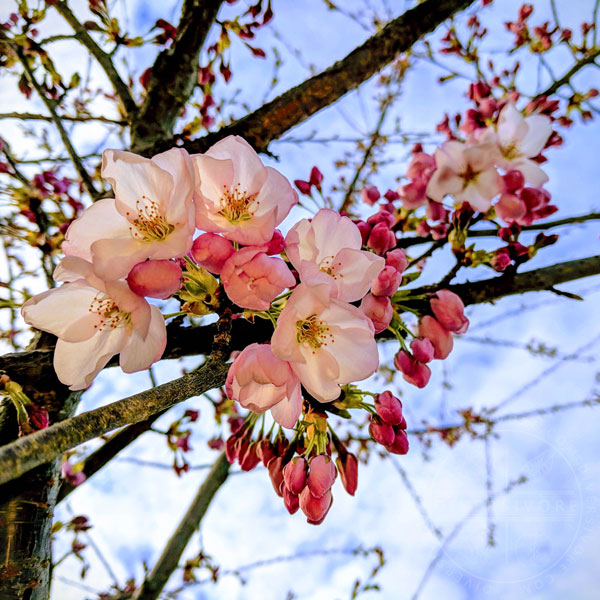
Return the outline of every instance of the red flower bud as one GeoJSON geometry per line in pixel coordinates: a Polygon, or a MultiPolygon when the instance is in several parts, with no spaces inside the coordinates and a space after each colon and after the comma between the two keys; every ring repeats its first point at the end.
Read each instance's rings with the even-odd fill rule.
{"type": "Polygon", "coordinates": [[[310,460],[310,467],[308,476],[307,485],[312,495],[319,498],[323,496],[327,491],[331,489],[337,475],[336,467],[330,457],[325,455],[319,455],[310,460]]]}
{"type": "Polygon", "coordinates": [[[403,418],[402,413],[402,405],[399,399],[394,396],[388,390],[375,396],[375,407],[378,415],[384,423],[392,426],[401,424],[403,418]]]}
{"type": "Polygon", "coordinates": [[[357,488],[358,468],[358,461],[356,456],[350,453],[345,453],[339,455],[336,461],[342,484],[347,492],[349,494],[353,496],[357,488]]]}
{"type": "Polygon", "coordinates": [[[305,487],[307,480],[307,464],[305,459],[301,457],[295,457],[284,467],[283,471],[284,481],[286,486],[293,494],[298,495],[305,487]]]}

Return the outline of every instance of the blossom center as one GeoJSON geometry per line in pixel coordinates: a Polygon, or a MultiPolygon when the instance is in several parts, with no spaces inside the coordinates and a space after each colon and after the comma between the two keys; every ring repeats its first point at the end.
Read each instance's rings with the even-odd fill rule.
{"type": "Polygon", "coordinates": [[[111,299],[100,295],[96,295],[89,306],[88,311],[100,315],[100,322],[93,327],[98,331],[103,331],[106,329],[117,329],[115,328],[126,326],[131,324],[131,313],[127,312],[121,311],[115,302],[111,299]]]}
{"type": "Polygon", "coordinates": [[[297,337],[298,343],[308,345],[314,349],[318,349],[327,345],[329,341],[333,342],[333,335],[329,333],[330,329],[328,325],[322,321],[318,319],[315,313],[303,320],[296,321],[297,337]]]}
{"type": "Polygon", "coordinates": [[[501,153],[503,157],[507,160],[514,160],[520,157],[521,153],[518,148],[517,144],[514,142],[506,146],[501,146],[501,153]]]}
{"type": "MultiPolygon", "coordinates": [[[[163,215],[157,202],[148,198],[143,195],[141,200],[136,201],[136,206],[137,216],[130,220],[131,224],[130,228],[130,232],[133,238],[139,240],[147,242],[158,241],[163,241],[173,232],[174,226],[168,223],[166,219],[163,215]]],[[[130,212],[126,212],[126,218],[130,218],[130,212]]]]}
{"type": "Polygon", "coordinates": [[[459,174],[463,181],[463,190],[471,184],[475,182],[480,173],[480,172],[476,171],[471,164],[467,164],[463,172],[459,174]]]}
{"type": "Polygon", "coordinates": [[[343,277],[343,275],[337,271],[342,267],[341,261],[335,262],[335,257],[329,256],[322,260],[319,266],[320,270],[321,271],[329,275],[335,279],[339,277],[343,277]]]}
{"type": "Polygon", "coordinates": [[[221,197],[221,209],[218,214],[226,218],[230,223],[234,225],[242,221],[248,221],[253,217],[260,201],[255,200],[256,195],[250,195],[244,190],[240,189],[240,183],[234,187],[229,189],[224,185],[224,191],[221,197]]]}

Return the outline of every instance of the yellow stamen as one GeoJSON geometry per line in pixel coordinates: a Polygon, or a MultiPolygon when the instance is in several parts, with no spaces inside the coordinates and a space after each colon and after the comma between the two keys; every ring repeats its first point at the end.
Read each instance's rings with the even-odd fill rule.
{"type": "Polygon", "coordinates": [[[226,218],[230,223],[234,225],[240,222],[249,220],[253,217],[260,202],[255,199],[257,195],[250,195],[244,190],[240,190],[240,183],[234,187],[229,189],[224,185],[224,191],[221,197],[221,209],[218,214],[226,218]]]}
{"type": "Polygon", "coordinates": [[[333,335],[329,333],[330,329],[327,324],[319,320],[315,313],[303,320],[296,321],[297,335],[297,341],[301,344],[307,344],[314,349],[318,349],[334,341],[333,335]]]}
{"type": "Polygon", "coordinates": [[[107,328],[114,329],[120,327],[129,326],[131,323],[131,313],[127,312],[121,311],[115,302],[111,299],[98,293],[92,301],[87,311],[101,315],[100,323],[93,327],[98,331],[102,331],[107,328]]]}
{"type": "MultiPolygon", "coordinates": [[[[143,195],[141,200],[136,201],[136,205],[137,217],[132,220],[130,219],[131,224],[129,228],[132,238],[147,242],[158,241],[162,241],[168,237],[174,230],[174,226],[168,223],[166,219],[161,212],[159,204],[143,195]]],[[[130,213],[128,211],[125,216],[130,217],[130,213]]]]}

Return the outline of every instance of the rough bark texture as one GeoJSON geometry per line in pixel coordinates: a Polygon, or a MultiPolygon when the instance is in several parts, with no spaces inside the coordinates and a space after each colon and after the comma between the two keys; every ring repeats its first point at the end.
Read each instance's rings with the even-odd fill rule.
{"type": "Polygon", "coordinates": [[[145,99],[136,117],[131,124],[132,151],[138,152],[157,145],[161,141],[172,137],[175,122],[182,112],[197,83],[199,54],[207,34],[215,19],[223,0],[184,0],[182,14],[174,41],[170,47],[159,54],[153,66],[145,99]]]}

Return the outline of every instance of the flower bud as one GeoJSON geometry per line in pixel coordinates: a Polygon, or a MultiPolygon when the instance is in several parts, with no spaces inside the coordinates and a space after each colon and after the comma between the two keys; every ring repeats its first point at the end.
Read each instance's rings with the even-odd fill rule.
{"type": "Polygon", "coordinates": [[[386,450],[394,454],[404,455],[408,453],[409,448],[409,444],[408,437],[406,433],[403,429],[395,429],[395,436],[394,440],[392,444],[386,446],[386,450]]]}
{"type": "Polygon", "coordinates": [[[325,455],[318,455],[311,459],[309,472],[308,476],[307,485],[312,495],[319,498],[324,495],[327,491],[331,489],[337,475],[336,467],[330,457],[325,455]]]}
{"type": "Polygon", "coordinates": [[[285,248],[285,239],[283,235],[279,229],[275,229],[272,237],[270,241],[264,246],[266,250],[264,250],[267,255],[273,255],[280,254],[285,248]]]}
{"type": "Polygon", "coordinates": [[[251,442],[248,446],[243,456],[240,456],[239,461],[242,471],[249,471],[256,467],[260,460],[257,452],[258,446],[258,442],[251,442]]]}
{"type": "Polygon", "coordinates": [[[368,293],[362,300],[359,309],[372,321],[376,334],[386,329],[390,323],[393,317],[393,307],[389,298],[385,296],[378,296],[368,293]]]}
{"type": "Polygon", "coordinates": [[[290,514],[295,514],[299,507],[299,497],[295,494],[290,491],[284,483],[282,490],[283,494],[284,505],[290,514]]]}
{"type": "Polygon", "coordinates": [[[195,261],[210,272],[216,274],[220,274],[224,264],[229,257],[234,253],[234,249],[233,245],[230,241],[219,235],[214,233],[204,233],[195,239],[191,250],[191,254],[195,261]]]}
{"type": "Polygon", "coordinates": [[[384,423],[392,426],[399,425],[402,421],[403,417],[402,412],[402,405],[399,399],[394,396],[388,390],[375,396],[375,407],[378,415],[384,423]]]}
{"type": "Polygon", "coordinates": [[[430,302],[431,308],[437,320],[446,330],[457,333],[463,333],[467,331],[469,325],[469,321],[464,315],[464,305],[460,297],[456,294],[448,290],[441,290],[436,293],[436,297],[432,298],[430,302]]]}
{"type": "Polygon", "coordinates": [[[321,188],[321,184],[323,180],[323,175],[317,167],[315,165],[311,170],[309,181],[311,185],[314,185],[320,192],[321,188]]]}
{"type": "Polygon", "coordinates": [[[355,222],[361,234],[362,240],[362,245],[365,246],[368,238],[371,231],[371,226],[363,220],[359,220],[355,222]]]}
{"type": "Polygon", "coordinates": [[[301,457],[294,457],[283,469],[284,482],[289,491],[296,495],[300,494],[300,493],[305,486],[307,481],[307,464],[305,459],[301,457]]]}
{"type": "Polygon", "coordinates": [[[355,455],[347,452],[339,455],[336,461],[342,484],[348,494],[352,496],[354,495],[357,488],[358,468],[358,461],[355,455]]]}
{"type": "Polygon", "coordinates": [[[328,490],[320,497],[316,497],[312,495],[308,486],[306,486],[300,495],[299,500],[299,504],[301,509],[306,516],[309,523],[314,524],[318,524],[322,522],[330,509],[332,502],[332,493],[328,490]]]}
{"type": "Polygon", "coordinates": [[[434,359],[434,348],[430,340],[423,338],[424,339],[414,338],[411,343],[410,346],[415,360],[421,363],[427,363],[434,359]]]}
{"type": "Polygon", "coordinates": [[[141,296],[146,296],[159,299],[166,299],[170,297],[180,289],[182,280],[182,271],[180,266],[176,262],[169,260],[150,260],[136,264],[132,269],[126,279],[131,290],[135,293],[141,296]]]}
{"type": "Polygon", "coordinates": [[[430,340],[434,348],[434,358],[439,359],[445,359],[450,353],[453,347],[453,341],[451,333],[446,329],[433,317],[427,315],[420,320],[419,327],[419,335],[430,340]]]}
{"type": "Polygon", "coordinates": [[[386,223],[382,222],[378,222],[373,228],[370,233],[367,243],[367,247],[373,250],[380,255],[384,255],[389,250],[395,247],[397,241],[394,232],[390,230],[386,223]]]}
{"type": "Polygon", "coordinates": [[[377,187],[375,186],[368,186],[363,188],[361,192],[362,199],[367,205],[373,206],[379,199],[381,195],[377,187]]]}
{"type": "Polygon", "coordinates": [[[269,439],[265,438],[258,441],[257,454],[261,460],[264,466],[266,467],[271,459],[276,456],[275,449],[273,445],[269,439]]]}
{"type": "Polygon", "coordinates": [[[282,462],[283,460],[281,456],[270,459],[267,467],[271,481],[273,485],[275,491],[281,498],[283,495],[283,479],[282,462]]]}
{"type": "Polygon", "coordinates": [[[398,270],[391,266],[385,266],[373,283],[371,288],[371,292],[374,296],[383,297],[381,296],[389,297],[393,295],[398,289],[402,281],[402,277],[398,270]]]}
{"type": "Polygon", "coordinates": [[[397,369],[401,371],[405,380],[419,388],[425,387],[429,381],[432,372],[428,366],[416,361],[414,358],[403,350],[400,350],[396,355],[394,359],[394,364],[397,369]]]}
{"type": "Polygon", "coordinates": [[[391,425],[384,423],[379,423],[373,419],[369,426],[369,432],[372,438],[378,443],[385,446],[393,443],[394,439],[394,431],[391,425]]]}
{"type": "Polygon", "coordinates": [[[408,266],[408,260],[404,251],[400,249],[395,249],[388,252],[385,257],[385,261],[386,265],[394,268],[400,275],[404,272],[408,266]]]}

